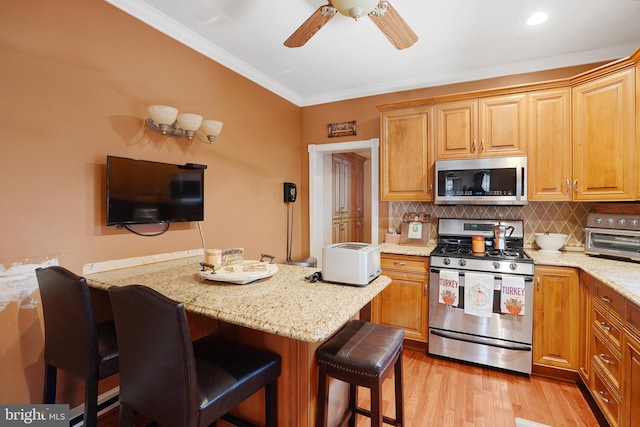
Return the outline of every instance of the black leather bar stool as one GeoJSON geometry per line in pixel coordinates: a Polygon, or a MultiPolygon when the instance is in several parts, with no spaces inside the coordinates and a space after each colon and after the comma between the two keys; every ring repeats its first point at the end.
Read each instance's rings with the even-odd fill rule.
{"type": "Polygon", "coordinates": [[[325,427],[327,422],[328,408],[328,376],[349,383],[349,405],[339,425],[348,419],[350,427],[355,427],[356,413],[370,417],[372,427],[380,427],[384,423],[399,426],[403,426],[402,358],[403,330],[359,320],[353,320],[348,323],[335,335],[319,347],[316,354],[319,370],[316,422],[316,427],[325,427]],[[395,419],[382,415],[382,383],[394,369],[395,391],[395,419]],[[369,388],[371,396],[371,410],[368,411],[357,406],[357,386],[369,388]]]}
{"type": "Polygon", "coordinates": [[[43,396],[43,403],[55,403],[56,392],[57,370],[60,369],[86,382],[83,420],[86,427],[96,427],[98,410],[115,402],[118,398],[112,398],[98,405],[98,386],[99,380],[118,373],[119,367],[119,357],[114,323],[112,320],[96,324],[89,290],[85,279],[60,266],[35,269],[42,303],[45,333],[44,359],[45,363],[45,382],[43,396]]]}
{"type": "Polygon", "coordinates": [[[277,380],[281,371],[281,357],[277,354],[213,336],[207,336],[192,342],[184,306],[141,284],[120,287],[110,287],[109,292],[117,330],[120,353],[120,427],[133,426],[133,415],[137,412],[164,427],[202,427],[214,425],[221,418],[235,425],[244,426],[254,425],[227,412],[261,389],[265,388],[265,427],[277,427],[277,380]]]}

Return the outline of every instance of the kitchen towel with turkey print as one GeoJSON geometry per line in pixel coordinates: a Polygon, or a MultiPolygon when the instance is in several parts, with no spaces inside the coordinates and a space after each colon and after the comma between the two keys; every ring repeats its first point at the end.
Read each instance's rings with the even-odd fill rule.
{"type": "Polygon", "coordinates": [[[513,276],[503,275],[502,278],[501,301],[501,313],[509,313],[515,315],[525,315],[525,281],[523,276],[513,276]]]}
{"type": "Polygon", "coordinates": [[[438,302],[449,306],[458,307],[459,283],[459,275],[458,271],[450,270],[446,270],[442,269],[439,274],[439,293],[438,302]]]}
{"type": "Polygon", "coordinates": [[[465,273],[464,296],[464,313],[484,317],[491,317],[493,312],[494,288],[494,278],[493,274],[472,273],[465,273]]]}

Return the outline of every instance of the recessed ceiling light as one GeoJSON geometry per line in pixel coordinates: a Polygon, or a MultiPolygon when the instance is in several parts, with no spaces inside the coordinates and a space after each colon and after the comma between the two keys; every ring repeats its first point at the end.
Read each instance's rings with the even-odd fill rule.
{"type": "Polygon", "coordinates": [[[546,13],[542,12],[536,12],[527,20],[527,24],[530,25],[538,25],[544,22],[548,19],[548,15],[546,13]]]}

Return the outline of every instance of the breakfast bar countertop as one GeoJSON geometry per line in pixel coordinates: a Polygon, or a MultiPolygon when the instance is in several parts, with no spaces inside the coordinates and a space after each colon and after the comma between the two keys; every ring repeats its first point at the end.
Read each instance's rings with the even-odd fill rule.
{"type": "Polygon", "coordinates": [[[273,276],[254,282],[240,285],[204,280],[197,274],[202,256],[160,262],[88,274],[84,275],[90,287],[106,290],[112,286],[122,286],[132,284],[141,284],[154,289],[168,297],[184,304],[187,311],[233,324],[305,342],[322,342],[338,330],[392,282],[387,276],[380,276],[368,285],[362,287],[339,285],[321,282],[309,283],[304,277],[319,270],[317,268],[278,264],[278,271],[273,276]]]}

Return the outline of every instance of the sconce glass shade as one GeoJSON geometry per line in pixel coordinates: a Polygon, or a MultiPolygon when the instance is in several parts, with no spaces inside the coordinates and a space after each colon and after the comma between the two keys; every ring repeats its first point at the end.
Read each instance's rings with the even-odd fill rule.
{"type": "Polygon", "coordinates": [[[343,15],[357,19],[370,13],[378,4],[380,0],[332,0],[331,4],[343,15]]]}
{"type": "Polygon", "coordinates": [[[154,123],[149,123],[149,126],[156,131],[158,131],[165,135],[169,133],[176,119],[178,112],[178,110],[172,107],[166,106],[156,105],[148,107],[150,115],[151,121],[154,123]],[[157,127],[154,129],[152,125],[157,127]]]}
{"type": "Polygon", "coordinates": [[[202,116],[196,114],[188,113],[182,113],[177,115],[177,121],[178,125],[185,133],[186,139],[192,139],[194,133],[200,126],[202,122],[202,116]]]}
{"type": "Polygon", "coordinates": [[[213,143],[215,139],[221,132],[224,123],[216,120],[204,120],[201,127],[202,131],[206,135],[209,142],[213,143]]]}
{"type": "Polygon", "coordinates": [[[149,112],[151,117],[155,123],[160,124],[172,125],[175,121],[177,117],[178,113],[178,109],[168,106],[154,105],[148,107],[149,112]]]}

